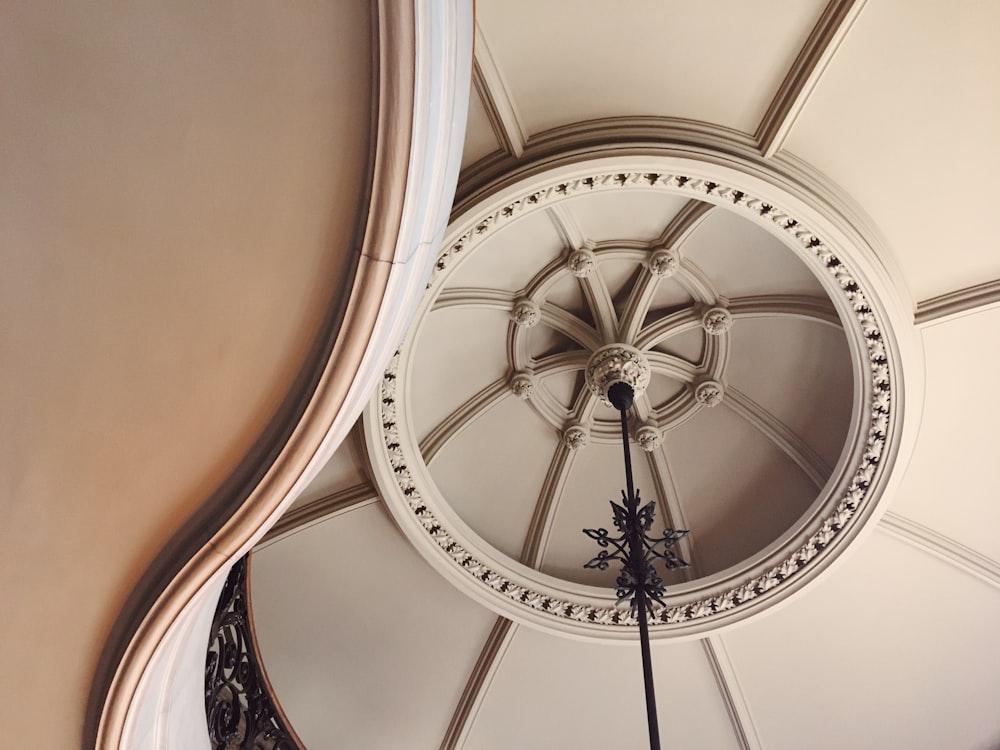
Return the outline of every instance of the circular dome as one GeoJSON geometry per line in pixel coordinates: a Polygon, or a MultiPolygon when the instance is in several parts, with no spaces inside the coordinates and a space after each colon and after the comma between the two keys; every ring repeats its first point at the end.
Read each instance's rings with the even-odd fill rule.
{"type": "Polygon", "coordinates": [[[559,632],[586,637],[629,637],[634,618],[612,595],[618,571],[583,568],[599,551],[581,529],[612,525],[608,500],[617,500],[624,481],[619,413],[605,400],[607,383],[624,378],[636,387],[636,400],[628,415],[637,488],[656,509],[656,529],[689,529],[676,551],[691,567],[666,573],[666,605],[655,610],[653,638],[703,631],[746,616],[789,593],[825,567],[858,531],[879,496],[892,425],[891,343],[862,276],[849,268],[851,248],[816,215],[799,218],[782,205],[783,191],[730,169],[647,156],[645,163],[605,160],[534,175],[481,201],[452,224],[416,322],[366,416],[366,430],[380,488],[395,519],[433,565],[465,590],[507,616],[559,632]]]}

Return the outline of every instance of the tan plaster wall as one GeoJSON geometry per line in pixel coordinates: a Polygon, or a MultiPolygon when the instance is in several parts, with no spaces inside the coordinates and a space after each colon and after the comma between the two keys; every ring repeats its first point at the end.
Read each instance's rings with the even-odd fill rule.
{"type": "Polygon", "coordinates": [[[280,6],[263,0],[215,3],[188,0],[159,5],[22,3],[5,8],[0,29],[0,303],[0,663],[0,724],[9,743],[40,748],[77,747],[95,664],[126,597],[164,544],[237,467],[293,385],[328,310],[347,286],[355,223],[363,200],[370,120],[370,17],[364,0],[280,6]]]}

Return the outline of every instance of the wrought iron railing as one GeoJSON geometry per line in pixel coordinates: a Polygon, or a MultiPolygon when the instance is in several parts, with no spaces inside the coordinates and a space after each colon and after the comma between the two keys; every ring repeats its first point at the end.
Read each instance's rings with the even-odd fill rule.
{"type": "Polygon", "coordinates": [[[302,750],[301,743],[277,704],[263,668],[257,648],[249,602],[248,579],[249,557],[244,557],[234,565],[224,586],[215,615],[206,658],[205,695],[208,730],[213,750],[302,750]]]}

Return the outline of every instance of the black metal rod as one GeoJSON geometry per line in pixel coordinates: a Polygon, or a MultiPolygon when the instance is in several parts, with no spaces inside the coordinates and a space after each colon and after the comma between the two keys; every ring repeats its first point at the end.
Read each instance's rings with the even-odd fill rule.
{"type": "Polygon", "coordinates": [[[639,629],[649,736],[651,750],[660,750],[660,744],[648,629],[646,596],[644,588],[646,559],[640,532],[638,513],[638,501],[634,492],[627,419],[627,404],[622,403],[618,406],[620,413],[622,437],[625,462],[627,492],[626,503],[627,515],[629,567],[636,580],[636,605],[639,629]]]}

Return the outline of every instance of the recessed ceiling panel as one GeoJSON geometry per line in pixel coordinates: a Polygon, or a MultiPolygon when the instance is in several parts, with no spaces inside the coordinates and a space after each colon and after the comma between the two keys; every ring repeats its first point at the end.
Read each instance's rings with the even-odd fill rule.
{"type": "Polygon", "coordinates": [[[414,423],[421,435],[425,436],[481,389],[507,374],[504,344],[508,320],[505,312],[492,309],[452,307],[434,311],[426,322],[420,336],[420,346],[411,387],[414,423]]]}
{"type": "Polygon", "coordinates": [[[658,115],[706,121],[752,133],[824,8],[824,2],[702,3],[655,0],[612,4],[591,0],[572,3],[493,0],[477,3],[477,17],[529,135],[560,125],[608,116],[658,115]]]}
{"type": "Polygon", "coordinates": [[[467,125],[467,133],[462,158],[461,168],[463,169],[500,148],[479,95],[473,86],[469,99],[469,105],[467,125]]]}
{"type": "Polygon", "coordinates": [[[1000,26],[1000,3],[947,3],[886,0],[867,4],[806,103],[784,148],[818,168],[861,204],[883,234],[902,271],[916,301],[1000,278],[1000,255],[989,238],[995,235],[996,206],[1000,203],[1000,151],[995,144],[1000,127],[1000,97],[991,95],[1000,79],[1000,56],[994,34],[1000,26]]]}
{"type": "Polygon", "coordinates": [[[281,541],[255,553],[250,570],[256,633],[269,677],[287,715],[307,748],[353,747],[407,750],[438,746],[495,616],[474,604],[421,562],[415,551],[399,536],[381,505],[368,505],[296,533],[293,543],[281,541]]]}
{"type": "Polygon", "coordinates": [[[995,589],[923,551],[876,532],[820,588],[766,618],[724,635],[733,665],[756,724],[762,747],[782,750],[856,748],[994,748],[1000,740],[996,709],[1000,686],[1000,643],[995,635],[1000,616],[1000,597],[995,589]]]}
{"type": "Polygon", "coordinates": [[[656,240],[688,201],[683,197],[651,193],[626,195],[610,193],[585,194],[566,202],[566,210],[578,224],[585,239],[598,243],[622,239],[649,242],[656,240]]]}
{"type": "MultiPolygon", "coordinates": [[[[481,750],[509,750],[513,748],[641,748],[648,745],[640,656],[638,646],[599,646],[557,638],[522,627],[514,636],[472,726],[465,747],[481,750]]],[[[741,745],[737,741],[709,663],[699,642],[655,646],[653,656],[661,734],[665,747],[710,748],[717,750],[737,750],[741,745]]]]}

